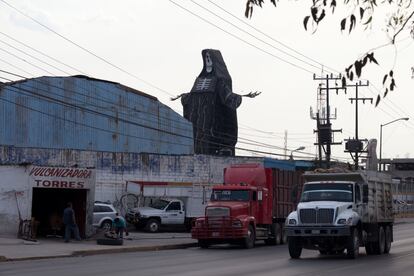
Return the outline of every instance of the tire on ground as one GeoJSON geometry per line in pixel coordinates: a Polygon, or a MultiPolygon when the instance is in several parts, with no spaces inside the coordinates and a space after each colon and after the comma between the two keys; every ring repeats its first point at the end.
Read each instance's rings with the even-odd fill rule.
{"type": "Polygon", "coordinates": [[[383,254],[385,249],[385,232],[383,227],[382,226],[378,226],[378,230],[377,241],[374,241],[372,244],[373,249],[373,253],[377,255],[383,254]]]}
{"type": "Polygon", "coordinates": [[[211,245],[209,241],[208,240],[200,239],[199,241],[198,239],[198,244],[200,248],[206,249],[207,248],[211,245]]]}
{"type": "Polygon", "coordinates": [[[123,245],[123,239],[105,239],[101,238],[103,239],[97,239],[97,244],[102,245],[123,245]]]}
{"type": "Polygon", "coordinates": [[[291,258],[296,259],[300,258],[300,257],[302,250],[302,241],[300,237],[289,237],[288,239],[288,243],[289,253],[291,258]]]}
{"type": "Polygon", "coordinates": [[[385,240],[384,253],[387,254],[389,253],[391,249],[392,235],[391,226],[387,225],[385,228],[385,240]]]}
{"type": "Polygon", "coordinates": [[[248,230],[248,232],[246,238],[243,239],[243,247],[247,249],[253,248],[255,245],[255,233],[254,229],[252,225],[249,225],[248,230]]]}
{"type": "Polygon", "coordinates": [[[268,245],[277,245],[280,243],[282,232],[281,234],[282,228],[281,230],[280,224],[276,223],[274,223],[270,226],[272,227],[271,232],[271,236],[264,242],[268,245]]]}
{"type": "Polygon", "coordinates": [[[359,233],[357,228],[353,228],[355,229],[352,229],[350,237],[348,237],[347,244],[347,249],[346,247],[347,253],[347,257],[351,259],[355,259],[358,257],[359,253],[359,233]]]}

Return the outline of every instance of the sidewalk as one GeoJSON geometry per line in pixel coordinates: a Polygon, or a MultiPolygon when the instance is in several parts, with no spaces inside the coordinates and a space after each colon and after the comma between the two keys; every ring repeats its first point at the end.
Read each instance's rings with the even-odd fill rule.
{"type": "Polygon", "coordinates": [[[64,244],[63,239],[49,238],[38,239],[38,243],[31,243],[14,237],[0,236],[0,262],[5,261],[30,260],[34,259],[53,258],[76,256],[82,256],[100,254],[125,252],[148,251],[153,251],[171,249],[187,248],[196,246],[196,241],[191,238],[191,233],[144,233],[138,232],[132,233],[124,240],[124,244],[121,246],[98,245],[95,239],[80,241],[72,241],[64,244]]]}

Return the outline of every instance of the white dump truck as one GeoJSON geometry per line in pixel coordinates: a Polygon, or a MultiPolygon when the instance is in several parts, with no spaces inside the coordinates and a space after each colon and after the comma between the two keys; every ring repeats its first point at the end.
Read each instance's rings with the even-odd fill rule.
{"type": "Polygon", "coordinates": [[[127,184],[127,192],[137,194],[140,198],[140,206],[128,210],[125,216],[128,222],[135,225],[138,228],[143,228],[149,232],[158,232],[162,225],[177,226],[184,226],[188,229],[191,229],[192,220],[196,218],[204,215],[205,208],[210,198],[212,184],[205,184],[185,182],[159,182],[137,181],[129,181],[127,184]]]}
{"type": "Polygon", "coordinates": [[[286,230],[288,238],[288,247],[291,258],[299,258],[303,249],[319,250],[320,254],[342,254],[345,250],[348,258],[356,258],[359,253],[359,247],[365,247],[367,254],[386,254],[390,252],[393,235],[393,212],[392,181],[389,175],[373,171],[357,171],[355,172],[308,172],[304,174],[305,182],[301,198],[296,210],[288,215],[286,222],[286,230]]]}

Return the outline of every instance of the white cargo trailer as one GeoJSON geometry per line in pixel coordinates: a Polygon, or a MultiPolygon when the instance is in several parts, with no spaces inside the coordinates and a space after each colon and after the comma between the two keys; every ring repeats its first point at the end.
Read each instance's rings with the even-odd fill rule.
{"type": "Polygon", "coordinates": [[[389,253],[393,239],[393,224],[394,220],[393,213],[392,181],[389,175],[373,171],[365,171],[335,173],[329,172],[308,172],[304,174],[305,182],[301,198],[296,210],[289,215],[286,221],[286,228],[289,241],[289,253],[292,258],[300,258],[302,248],[317,250],[322,254],[330,254],[346,252],[349,258],[356,258],[359,253],[359,247],[365,246],[367,254],[378,254],[389,253]]]}

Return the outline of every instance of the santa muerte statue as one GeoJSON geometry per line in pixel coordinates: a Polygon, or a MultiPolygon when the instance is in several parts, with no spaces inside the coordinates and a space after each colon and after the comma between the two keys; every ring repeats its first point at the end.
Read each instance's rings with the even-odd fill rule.
{"type": "Polygon", "coordinates": [[[261,93],[257,92],[252,92],[246,95],[239,95],[232,92],[232,80],[220,51],[211,49],[206,49],[202,51],[203,63],[203,70],[197,78],[190,92],[182,94],[174,99],[181,97],[185,118],[193,123],[194,145],[196,154],[222,155],[229,155],[234,156],[235,152],[235,147],[238,137],[237,109],[240,105],[244,96],[253,98],[261,93]]]}

